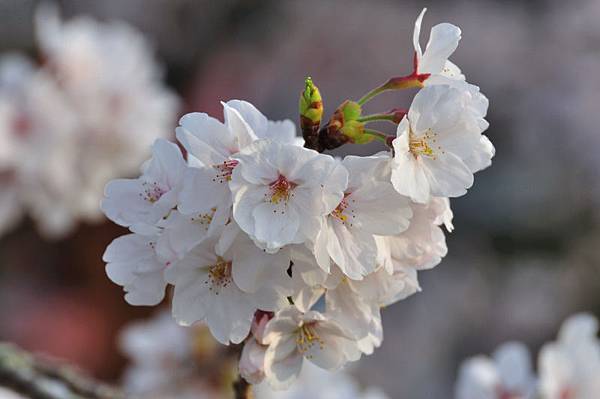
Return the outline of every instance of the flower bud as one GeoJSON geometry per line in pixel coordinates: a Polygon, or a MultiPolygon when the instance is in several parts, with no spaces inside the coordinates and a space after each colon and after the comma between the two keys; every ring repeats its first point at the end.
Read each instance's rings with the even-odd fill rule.
{"type": "Polygon", "coordinates": [[[299,110],[302,120],[306,119],[306,123],[310,123],[317,126],[320,124],[323,112],[323,104],[319,89],[315,86],[310,77],[307,77],[305,81],[305,88],[300,97],[299,106],[299,110]]]}
{"type": "Polygon", "coordinates": [[[238,366],[240,375],[248,382],[251,384],[259,384],[265,378],[264,365],[264,358],[267,347],[260,345],[255,339],[249,339],[244,345],[238,366]]]}
{"type": "Polygon", "coordinates": [[[314,85],[311,78],[307,77],[305,81],[305,88],[300,97],[299,102],[300,124],[304,139],[308,148],[318,148],[318,132],[323,112],[323,104],[319,89],[314,85]]]}
{"type": "Polygon", "coordinates": [[[266,325],[273,316],[273,312],[266,312],[257,310],[254,317],[251,327],[252,334],[258,343],[263,344],[263,336],[266,325]]]}
{"type": "Polygon", "coordinates": [[[351,142],[357,144],[364,144],[373,140],[373,137],[364,134],[364,123],[359,121],[362,111],[361,107],[358,103],[351,101],[345,101],[335,112],[328,125],[329,129],[328,132],[330,137],[341,136],[344,142],[351,142]]]}

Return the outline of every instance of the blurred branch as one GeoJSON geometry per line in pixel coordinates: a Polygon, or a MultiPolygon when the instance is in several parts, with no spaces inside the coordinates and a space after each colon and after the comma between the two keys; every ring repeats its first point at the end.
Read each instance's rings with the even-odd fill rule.
{"type": "MultiPolygon", "coordinates": [[[[237,379],[233,383],[234,399],[253,399],[252,386],[239,374],[239,370],[237,379]]],[[[241,344],[232,347],[231,351],[236,360],[236,363],[238,363],[242,353],[243,345],[241,344]]]]}
{"type": "Polygon", "coordinates": [[[237,380],[233,383],[233,387],[235,396],[235,399],[252,399],[253,396],[251,386],[246,380],[239,376],[237,380]]]}
{"type": "Polygon", "coordinates": [[[0,386],[8,387],[18,393],[33,399],[124,399],[125,395],[119,390],[85,376],[71,366],[36,357],[10,344],[0,343],[0,386]]]}

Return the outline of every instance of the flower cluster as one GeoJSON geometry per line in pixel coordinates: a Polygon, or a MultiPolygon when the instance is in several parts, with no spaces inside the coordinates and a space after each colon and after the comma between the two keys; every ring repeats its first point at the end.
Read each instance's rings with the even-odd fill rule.
{"type": "Polygon", "coordinates": [[[578,314],[568,318],[560,329],[557,341],[545,344],[540,351],[538,359],[538,370],[539,376],[535,376],[532,369],[530,355],[525,345],[517,342],[507,343],[498,348],[491,358],[482,355],[466,360],[461,368],[456,388],[456,399],[463,399],[585,399],[597,398],[600,391],[600,342],[597,337],[598,329],[598,321],[590,314],[578,314]]]}
{"type": "Polygon", "coordinates": [[[292,121],[270,121],[249,102],[234,100],[223,103],[223,122],[203,113],[191,113],[182,117],[175,136],[187,154],[185,158],[177,145],[164,140],[155,141],[152,158],[145,163],[140,178],[114,180],[106,186],[102,209],[109,218],[132,232],[115,240],[104,253],[109,278],[125,288],[127,302],[136,305],[155,305],[164,299],[166,285],[173,285],[172,314],[181,325],[206,324],[215,338],[223,344],[244,344],[239,373],[253,385],[265,379],[275,389],[287,389],[297,377],[305,360],[331,371],[374,351],[382,343],[381,309],[420,290],[416,272],[436,266],[447,251],[442,225],[452,231],[452,215],[448,198],[463,195],[473,182],[473,174],[489,165],[495,149],[483,134],[488,102],[475,85],[468,84],[458,68],[448,60],[460,40],[460,29],[447,23],[435,26],[424,52],[418,42],[422,13],[415,26],[415,69],[410,75],[392,78],[357,101],[345,101],[322,127],[323,104],[319,90],[309,78],[300,99],[301,128],[304,140],[298,139],[292,121]],[[363,105],[383,91],[419,88],[409,109],[363,116],[363,105]],[[377,139],[386,144],[388,150],[367,157],[347,156],[340,160],[321,152],[349,143],[363,144],[377,139]],[[396,137],[365,127],[369,122],[390,121],[396,126],[396,137]]]}
{"type": "Polygon", "coordinates": [[[0,232],[10,228],[26,211],[36,221],[42,233],[51,236],[60,236],[68,233],[78,220],[97,221],[102,215],[98,208],[106,181],[119,176],[136,174],[140,164],[148,155],[148,148],[155,139],[169,135],[177,110],[177,98],[160,83],[161,73],[152,57],[150,48],[140,33],[121,23],[102,23],[83,17],[62,23],[53,8],[40,8],[36,16],[37,40],[42,65],[38,66],[24,56],[11,54],[0,57],[0,232]]]}
{"type": "MultiPolygon", "coordinates": [[[[214,342],[204,327],[185,328],[176,324],[168,312],[161,311],[150,319],[130,323],[120,332],[119,347],[130,362],[124,373],[123,384],[127,393],[141,397],[166,399],[173,398],[189,398],[218,399],[231,396],[231,386],[219,382],[231,374],[231,363],[226,355],[214,342]]],[[[253,386],[254,399],[300,399],[304,398],[325,399],[387,399],[388,397],[379,389],[372,387],[363,390],[351,375],[342,370],[335,372],[328,372],[307,362],[303,366],[298,378],[298,383],[286,391],[274,391],[265,383],[253,386]]]]}

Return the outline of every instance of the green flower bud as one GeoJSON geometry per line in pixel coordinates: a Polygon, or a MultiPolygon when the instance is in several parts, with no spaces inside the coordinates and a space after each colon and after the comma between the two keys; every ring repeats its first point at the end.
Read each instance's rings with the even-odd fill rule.
{"type": "Polygon", "coordinates": [[[336,111],[330,123],[337,127],[340,133],[346,137],[347,137],[348,141],[357,144],[364,144],[373,140],[372,136],[364,134],[364,123],[358,120],[362,114],[362,110],[359,104],[353,101],[345,101],[336,111]]]}
{"type": "Polygon", "coordinates": [[[306,120],[306,123],[310,123],[317,126],[320,124],[323,113],[323,104],[319,89],[314,85],[311,78],[307,77],[305,81],[305,88],[300,97],[299,104],[299,112],[302,120],[306,120]]]}
{"type": "Polygon", "coordinates": [[[321,151],[319,140],[319,128],[323,112],[323,105],[321,96],[318,88],[313,83],[311,78],[307,77],[305,81],[305,90],[301,93],[299,101],[300,125],[303,137],[305,141],[305,147],[321,151]]]}

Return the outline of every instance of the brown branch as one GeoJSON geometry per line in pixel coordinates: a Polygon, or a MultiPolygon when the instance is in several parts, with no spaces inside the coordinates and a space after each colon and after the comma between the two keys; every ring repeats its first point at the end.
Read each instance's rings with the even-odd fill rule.
{"type": "Polygon", "coordinates": [[[63,399],[67,397],[82,399],[122,399],[126,397],[122,392],[110,386],[92,379],[84,375],[71,366],[36,357],[10,344],[0,343],[0,385],[8,388],[29,398],[36,399],[63,399]]]}
{"type": "MultiPolygon", "coordinates": [[[[232,385],[233,390],[235,399],[253,399],[252,385],[247,382],[239,373],[239,370],[237,380],[234,381],[232,385]]],[[[243,348],[243,344],[232,346],[231,347],[230,351],[238,364],[243,348]]]]}
{"type": "Polygon", "coordinates": [[[251,384],[249,384],[246,380],[239,376],[237,380],[233,382],[234,395],[235,399],[252,399],[253,397],[251,384]]]}

